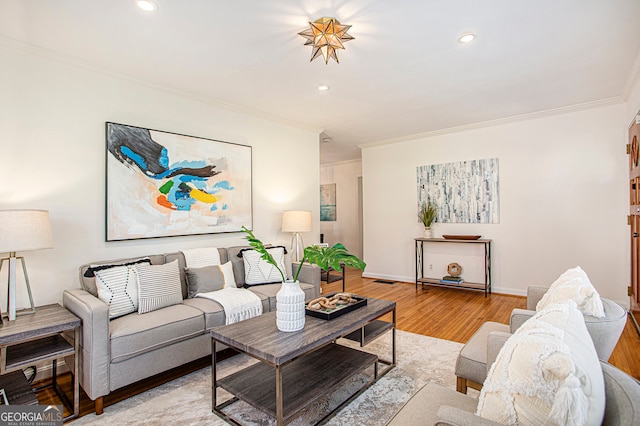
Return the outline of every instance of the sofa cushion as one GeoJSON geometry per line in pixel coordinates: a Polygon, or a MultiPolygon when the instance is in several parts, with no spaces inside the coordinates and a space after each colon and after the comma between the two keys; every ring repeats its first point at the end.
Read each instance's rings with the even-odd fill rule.
{"type": "Polygon", "coordinates": [[[579,266],[567,270],[551,285],[536,306],[536,310],[539,311],[556,303],[562,303],[567,301],[571,301],[575,302],[579,310],[585,315],[590,315],[599,318],[604,317],[604,311],[602,302],[598,293],[590,281],[586,273],[579,266]]]}
{"type": "Polygon", "coordinates": [[[150,255],[150,256],[120,259],[95,262],[88,264],[81,265],[79,269],[79,276],[81,285],[84,290],[96,297],[98,297],[97,287],[95,281],[95,276],[92,270],[95,270],[98,266],[107,267],[120,266],[124,264],[144,261],[145,263],[148,259],[152,265],[162,264],[165,263],[164,255],[150,255]]]}
{"type": "Polygon", "coordinates": [[[267,248],[267,252],[271,255],[278,266],[274,266],[263,259],[260,253],[252,249],[248,249],[241,251],[243,259],[245,274],[245,286],[263,284],[280,283],[283,281],[281,273],[286,275],[284,262],[285,250],[282,246],[267,248]]]}
{"type": "Polygon", "coordinates": [[[178,267],[178,260],[161,265],[141,265],[139,264],[135,266],[138,275],[139,289],[139,299],[138,314],[144,314],[165,307],[180,303],[182,302],[182,293],[180,279],[180,273],[178,267]]]}
{"type": "Polygon", "coordinates": [[[95,282],[97,287],[99,299],[107,304],[109,311],[109,318],[111,319],[138,311],[138,276],[133,265],[109,267],[105,269],[95,270],[95,282]]]}
{"type": "MultiPolygon", "coordinates": [[[[204,315],[206,329],[210,329],[218,326],[225,325],[226,319],[223,307],[218,303],[210,299],[199,297],[185,300],[184,299],[183,304],[200,310],[204,315]]],[[[256,295],[260,297],[262,304],[263,312],[269,312],[269,298],[256,292],[256,295]]]]}
{"type": "Polygon", "coordinates": [[[177,342],[188,339],[203,333],[205,329],[205,321],[201,311],[193,307],[182,304],[178,304],[150,312],[144,315],[130,314],[110,321],[111,357],[111,362],[120,362],[146,352],[170,345],[177,342]]]}
{"type": "Polygon", "coordinates": [[[505,424],[551,424],[574,425],[600,425],[604,414],[605,401],[604,380],[596,352],[583,320],[582,314],[572,302],[565,304],[557,304],[537,313],[520,327],[507,341],[500,351],[485,380],[479,399],[477,414],[494,421],[505,424]]]}
{"type": "MultiPolygon", "coordinates": [[[[268,309],[264,309],[264,312],[276,310],[276,295],[282,286],[281,282],[277,284],[269,284],[254,286],[250,286],[248,289],[257,294],[262,298],[266,298],[268,301],[268,309]]],[[[305,301],[309,301],[315,298],[315,289],[313,285],[304,283],[300,283],[300,287],[305,293],[305,301]]]]}

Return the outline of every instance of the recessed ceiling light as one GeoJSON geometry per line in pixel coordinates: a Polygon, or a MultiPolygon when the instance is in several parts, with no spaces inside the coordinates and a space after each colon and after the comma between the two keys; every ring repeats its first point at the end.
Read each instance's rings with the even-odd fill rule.
{"type": "Polygon", "coordinates": [[[319,85],[317,89],[321,91],[328,91],[330,87],[327,85],[319,85]]]}
{"type": "Polygon", "coordinates": [[[468,43],[474,40],[476,36],[475,35],[475,34],[468,33],[459,37],[458,41],[461,43],[468,43]]]}
{"type": "Polygon", "coordinates": [[[145,11],[149,12],[153,12],[157,10],[158,8],[157,4],[150,0],[137,0],[136,3],[139,8],[145,11]]]}

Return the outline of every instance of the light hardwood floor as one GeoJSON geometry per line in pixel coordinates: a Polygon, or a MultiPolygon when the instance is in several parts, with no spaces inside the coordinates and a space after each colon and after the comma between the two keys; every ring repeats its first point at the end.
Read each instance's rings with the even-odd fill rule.
{"type": "MultiPolygon", "coordinates": [[[[346,291],[365,296],[397,301],[397,328],[405,331],[465,343],[484,321],[494,321],[508,323],[512,308],[526,308],[525,297],[498,294],[494,293],[485,298],[482,292],[425,286],[416,290],[415,284],[399,282],[392,284],[375,283],[373,279],[362,278],[359,270],[347,269],[346,291]]],[[[630,319],[609,362],[640,380],[640,337],[630,319]]],[[[105,407],[133,395],[144,391],[192,371],[205,367],[211,360],[203,359],[183,367],[135,384],[113,393],[105,398],[105,407]]],[[[60,404],[52,392],[43,391],[37,395],[41,404],[60,404]]],[[[93,403],[82,391],[80,414],[85,415],[93,411],[93,403]]],[[[340,281],[322,285],[324,293],[341,291],[343,284],[340,281]]],[[[70,386],[69,376],[60,379],[64,387],[70,386]]]]}

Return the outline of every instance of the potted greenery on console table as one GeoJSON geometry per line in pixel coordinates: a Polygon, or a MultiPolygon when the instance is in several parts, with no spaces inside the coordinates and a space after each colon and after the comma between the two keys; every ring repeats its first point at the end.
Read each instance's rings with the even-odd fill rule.
{"type": "Polygon", "coordinates": [[[431,227],[433,223],[437,220],[437,209],[435,204],[430,201],[425,202],[423,203],[418,214],[419,219],[423,223],[424,227],[424,238],[432,238],[433,236],[431,227]]]}
{"type": "Polygon", "coordinates": [[[287,280],[285,272],[275,260],[263,243],[254,235],[252,231],[243,226],[241,230],[247,234],[246,238],[250,246],[260,254],[262,259],[273,266],[279,271],[282,278],[282,287],[276,296],[276,302],[277,328],[282,331],[298,331],[304,327],[305,315],[304,293],[299,286],[298,276],[305,261],[318,266],[326,272],[331,268],[338,270],[342,264],[365,271],[366,263],[348,251],[342,244],[338,243],[331,247],[310,246],[305,248],[303,257],[297,270],[292,280],[287,280]]]}

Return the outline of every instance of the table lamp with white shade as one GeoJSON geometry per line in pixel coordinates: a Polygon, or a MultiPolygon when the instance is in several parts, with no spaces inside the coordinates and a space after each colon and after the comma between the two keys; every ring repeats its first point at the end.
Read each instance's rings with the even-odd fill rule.
{"type": "Polygon", "coordinates": [[[0,253],[9,253],[9,257],[3,258],[0,262],[0,270],[8,259],[9,271],[7,310],[10,322],[16,319],[16,272],[18,259],[21,263],[31,308],[29,311],[24,311],[20,313],[34,313],[35,309],[25,261],[22,256],[16,257],[16,252],[53,248],[52,232],[48,210],[0,210],[0,253]]]}
{"type": "Polygon", "coordinates": [[[313,228],[311,211],[296,211],[293,210],[289,211],[284,211],[282,223],[282,232],[290,232],[294,234],[292,236],[291,249],[294,255],[293,261],[300,261],[302,258],[302,253],[304,249],[301,233],[306,232],[311,232],[313,228]]]}

